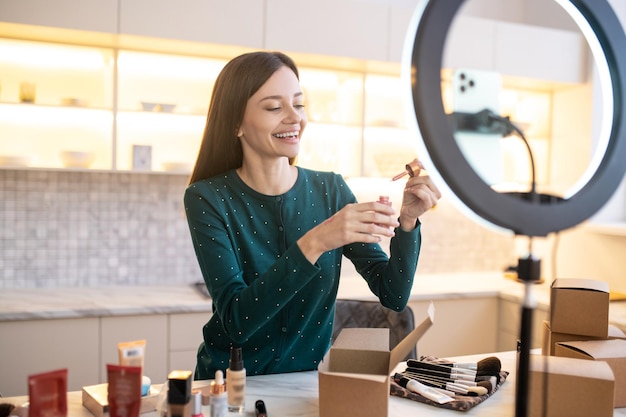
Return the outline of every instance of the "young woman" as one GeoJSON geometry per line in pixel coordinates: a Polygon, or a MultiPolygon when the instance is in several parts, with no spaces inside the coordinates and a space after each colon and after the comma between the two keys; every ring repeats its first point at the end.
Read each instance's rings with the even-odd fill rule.
{"type": "Polygon", "coordinates": [[[400,311],[407,305],[421,244],[419,216],[436,204],[441,194],[427,176],[414,176],[407,181],[399,214],[392,208],[377,202],[358,203],[342,177],[338,174],[304,169],[294,165],[307,121],[297,67],[288,56],[277,52],[253,52],[236,57],[225,66],[216,80],[201,147],[184,200],[187,218],[197,258],[212,301],[213,315],[203,329],[204,342],[199,346],[195,379],[211,379],[217,369],[226,370],[231,346],[241,347],[247,373],[251,375],[316,369],[330,345],[342,256],[349,258],[385,307],[400,311]],[[378,243],[382,236],[391,237],[389,259],[378,243]]]}

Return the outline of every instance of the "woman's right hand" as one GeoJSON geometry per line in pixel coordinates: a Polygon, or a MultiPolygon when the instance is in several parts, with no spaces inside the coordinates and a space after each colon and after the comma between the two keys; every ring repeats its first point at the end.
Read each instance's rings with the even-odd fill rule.
{"type": "Polygon", "coordinates": [[[393,237],[395,233],[393,229],[399,226],[397,219],[397,212],[390,206],[377,202],[348,204],[332,216],[303,235],[297,242],[304,256],[313,264],[325,252],[354,242],[376,243],[381,241],[381,236],[393,237]]]}

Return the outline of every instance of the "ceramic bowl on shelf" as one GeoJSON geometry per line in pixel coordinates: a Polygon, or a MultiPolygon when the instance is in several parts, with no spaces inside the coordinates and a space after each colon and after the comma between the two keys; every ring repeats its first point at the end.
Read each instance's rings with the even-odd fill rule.
{"type": "Polygon", "coordinates": [[[93,152],[79,151],[62,151],[60,154],[61,162],[65,168],[89,168],[93,163],[95,159],[95,155],[93,152]]]}
{"type": "Polygon", "coordinates": [[[32,157],[24,155],[0,155],[0,166],[15,167],[26,167],[30,165],[32,157]]]}
{"type": "Polygon", "coordinates": [[[154,112],[160,112],[169,113],[173,112],[176,107],[176,104],[166,103],[161,103],[149,102],[141,101],[141,107],[143,111],[154,112]]]}
{"type": "Polygon", "coordinates": [[[163,170],[167,172],[188,173],[192,172],[192,164],[187,162],[171,161],[162,163],[163,170]]]}
{"type": "Polygon", "coordinates": [[[76,107],[87,107],[87,103],[85,100],[77,98],[70,97],[66,97],[61,99],[61,105],[63,106],[76,107]]]}

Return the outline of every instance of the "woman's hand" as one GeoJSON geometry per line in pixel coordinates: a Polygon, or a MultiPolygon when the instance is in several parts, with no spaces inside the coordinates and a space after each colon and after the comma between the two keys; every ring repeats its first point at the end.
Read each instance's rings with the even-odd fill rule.
{"type": "Polygon", "coordinates": [[[366,202],[368,203],[349,204],[319,225],[310,230],[303,236],[297,242],[302,252],[311,263],[315,263],[322,253],[355,242],[372,243],[381,242],[381,236],[394,237],[393,229],[399,226],[397,219],[397,212],[390,206],[377,202],[366,202]]]}
{"type": "Polygon", "coordinates": [[[403,231],[409,231],[414,229],[418,218],[424,213],[436,205],[441,196],[440,191],[432,181],[428,175],[420,175],[417,173],[413,177],[409,178],[404,189],[402,205],[400,211],[400,225],[403,231]]]}

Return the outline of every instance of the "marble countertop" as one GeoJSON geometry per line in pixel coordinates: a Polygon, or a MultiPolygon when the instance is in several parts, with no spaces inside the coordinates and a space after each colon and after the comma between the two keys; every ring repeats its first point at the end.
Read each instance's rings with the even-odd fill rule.
{"type": "MultiPolygon", "coordinates": [[[[169,314],[211,311],[211,300],[200,293],[192,284],[171,286],[127,286],[45,289],[9,289],[0,292],[0,321],[73,318],[149,314],[169,314]]],[[[464,298],[497,297],[516,302],[524,297],[524,286],[517,282],[504,278],[501,272],[473,272],[463,273],[420,275],[416,276],[411,296],[413,300],[429,300],[464,298]]],[[[339,298],[366,299],[375,299],[364,280],[355,273],[349,272],[343,275],[338,294],[339,298]]],[[[622,329],[626,329],[626,301],[610,303],[610,322],[622,329]]],[[[533,286],[531,292],[539,308],[549,308],[549,286],[542,284],[533,286]]]]}

